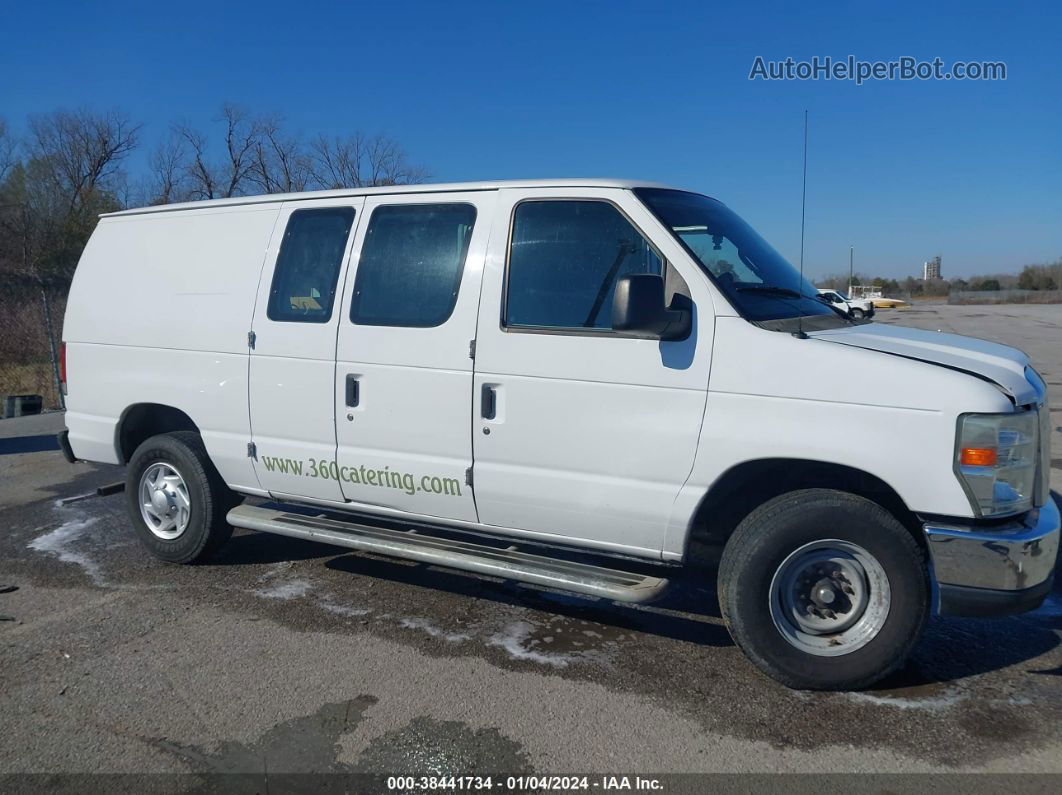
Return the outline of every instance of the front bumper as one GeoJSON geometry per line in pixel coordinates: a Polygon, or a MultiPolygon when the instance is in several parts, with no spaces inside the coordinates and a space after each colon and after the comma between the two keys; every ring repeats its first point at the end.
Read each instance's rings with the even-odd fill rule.
{"type": "Polygon", "coordinates": [[[1006,525],[988,528],[930,521],[923,525],[938,590],[938,612],[943,615],[983,616],[1012,614],[1036,609],[1051,590],[1060,538],[1060,514],[1057,506],[1050,497],[1045,505],[1006,525]]]}

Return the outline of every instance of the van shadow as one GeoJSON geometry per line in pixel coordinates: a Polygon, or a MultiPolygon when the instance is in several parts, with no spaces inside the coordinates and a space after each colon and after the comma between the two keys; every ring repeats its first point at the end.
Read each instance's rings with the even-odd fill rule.
{"type": "Polygon", "coordinates": [[[682,580],[674,582],[662,599],[647,605],[628,605],[598,598],[542,589],[510,581],[491,579],[421,563],[400,562],[354,553],[331,559],[324,565],[332,570],[455,595],[489,601],[500,605],[525,608],[629,631],[655,635],[673,640],[714,647],[728,647],[734,645],[725,627],[705,620],[718,617],[718,605],[710,590],[682,580]]]}
{"type": "Polygon", "coordinates": [[[967,678],[1010,668],[1035,677],[1062,677],[1062,667],[1048,662],[1041,664],[1032,662],[1062,645],[1059,635],[1062,631],[1062,572],[1057,564],[1054,585],[1043,606],[1033,612],[1003,618],[985,619],[937,617],[931,620],[927,631],[904,667],[869,689],[885,695],[911,695],[930,692],[935,688],[967,678]]]}
{"type": "MultiPolygon", "coordinates": [[[[629,561],[623,567],[667,577],[672,584],[658,600],[646,605],[630,605],[471,574],[432,565],[343,551],[334,546],[265,533],[246,532],[235,535],[214,560],[215,565],[240,565],[323,559],[328,570],[515,607],[524,608],[610,627],[708,647],[729,647],[734,645],[722,622],[715,592],[716,566],[709,556],[687,569],[665,569],[629,561]]],[[[1033,613],[1000,619],[934,618],[905,667],[868,689],[884,696],[925,697],[953,682],[1009,668],[1018,668],[1054,650],[1062,643],[1056,633],[1062,629],[1062,573],[1058,574],[1047,607],[1033,613]]],[[[1062,668],[1032,664],[1023,672],[1038,676],[1062,676],[1062,668]]],[[[568,559],[590,559],[571,552],[568,559]]]]}
{"type": "Polygon", "coordinates": [[[1002,619],[960,619],[938,618],[931,621],[926,634],[903,668],[867,689],[883,695],[902,696],[929,695],[936,689],[961,680],[1011,668],[1017,672],[1037,676],[1062,676],[1062,666],[1037,665],[1030,662],[1058,648],[1060,642],[1054,630],[1062,628],[1062,621],[1041,621],[1033,618],[1014,617],[1002,619]]]}
{"type": "Polygon", "coordinates": [[[336,546],[261,532],[237,530],[230,540],[222,547],[210,561],[212,565],[224,566],[243,565],[258,565],[319,559],[334,557],[338,550],[336,546]]]}

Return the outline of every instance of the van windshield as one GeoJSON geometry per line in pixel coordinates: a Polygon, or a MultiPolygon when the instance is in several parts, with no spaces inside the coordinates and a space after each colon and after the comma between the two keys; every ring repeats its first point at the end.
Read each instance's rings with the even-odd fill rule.
{"type": "MultiPolygon", "coordinates": [[[[660,221],[664,223],[744,317],[753,322],[794,320],[799,317],[813,318],[814,328],[848,325],[846,320],[819,297],[817,288],[738,216],[719,201],[701,195],[677,190],[642,188],[634,191],[660,221]]],[[[771,328],[788,329],[789,323],[770,323],[771,328]]]]}

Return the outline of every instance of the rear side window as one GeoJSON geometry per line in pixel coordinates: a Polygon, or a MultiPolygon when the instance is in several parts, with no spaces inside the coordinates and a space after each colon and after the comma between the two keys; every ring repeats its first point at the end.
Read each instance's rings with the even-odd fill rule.
{"type": "Polygon", "coordinates": [[[268,318],[273,321],[324,323],[331,318],[338,278],[347,241],[355,216],[354,208],[338,207],[296,210],[289,218],[275,267],[267,311],[268,318]]]}
{"type": "Polygon", "coordinates": [[[449,318],[456,302],[466,255],[476,216],[476,209],[469,204],[383,205],[372,213],[358,265],[350,314],[353,323],[364,325],[430,327],[441,325],[449,318]]]}
{"type": "Polygon", "coordinates": [[[509,259],[504,324],[508,326],[579,330],[611,330],[612,301],[616,282],[620,276],[643,273],[662,274],[663,264],[658,254],[619,210],[609,202],[585,200],[533,200],[520,203],[515,210],[509,259]]]}

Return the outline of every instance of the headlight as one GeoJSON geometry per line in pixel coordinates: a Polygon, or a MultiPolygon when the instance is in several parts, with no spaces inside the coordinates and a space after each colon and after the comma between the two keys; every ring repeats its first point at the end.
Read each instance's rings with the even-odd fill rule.
{"type": "Polygon", "coordinates": [[[1038,411],[1027,411],[1013,414],[969,414],[960,416],[956,449],[956,471],[979,515],[987,517],[1014,514],[1029,510],[1032,506],[1036,477],[1038,446],[1038,411]]]}

